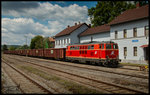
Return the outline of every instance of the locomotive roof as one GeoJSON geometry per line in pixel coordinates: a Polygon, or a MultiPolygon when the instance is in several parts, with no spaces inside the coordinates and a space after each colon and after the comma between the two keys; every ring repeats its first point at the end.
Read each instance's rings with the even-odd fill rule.
{"type": "MultiPolygon", "coordinates": [[[[97,41],[93,41],[91,42],[87,42],[74,44],[73,45],[81,45],[92,44],[97,44],[110,43],[115,43],[112,41],[101,41],[103,42],[97,41]]],[[[72,46],[72,45],[68,45],[68,46],[72,46]]]]}

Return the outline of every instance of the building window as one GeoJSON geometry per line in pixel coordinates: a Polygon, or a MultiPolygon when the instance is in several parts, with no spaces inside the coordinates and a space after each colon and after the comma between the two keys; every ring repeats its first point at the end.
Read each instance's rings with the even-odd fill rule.
{"type": "Polygon", "coordinates": [[[149,34],[149,26],[145,26],[145,36],[148,36],[149,34]]]}
{"type": "Polygon", "coordinates": [[[124,56],[127,56],[127,47],[124,47],[124,56]]]}
{"type": "Polygon", "coordinates": [[[124,38],[127,38],[127,30],[126,29],[122,30],[124,31],[124,38]]]}
{"type": "Polygon", "coordinates": [[[91,43],[93,41],[93,37],[91,37],[91,43]]]}
{"type": "Polygon", "coordinates": [[[115,31],[115,39],[119,38],[118,37],[118,33],[119,32],[115,31]]]}
{"type": "Polygon", "coordinates": [[[63,46],[65,43],[64,42],[64,38],[63,41],[63,46]]]}
{"type": "Polygon", "coordinates": [[[63,45],[63,38],[61,41],[61,45],[63,45]]]}
{"type": "Polygon", "coordinates": [[[61,40],[59,40],[59,45],[61,45],[61,40]]]}
{"type": "Polygon", "coordinates": [[[58,39],[58,42],[57,42],[59,46],[60,44],[58,39]]]}
{"type": "Polygon", "coordinates": [[[64,39],[64,44],[66,44],[66,39],[64,39]]]}
{"type": "Polygon", "coordinates": [[[137,28],[133,28],[133,37],[137,37],[137,28]]]}
{"type": "Polygon", "coordinates": [[[66,45],[67,43],[67,37],[66,39],[66,45]]]}
{"type": "Polygon", "coordinates": [[[67,43],[69,43],[69,38],[67,38],[67,43]]]}
{"type": "Polygon", "coordinates": [[[134,51],[134,56],[137,56],[137,47],[133,47],[134,51]]]}
{"type": "Polygon", "coordinates": [[[57,39],[55,42],[55,45],[57,45],[57,39]]]}
{"type": "Polygon", "coordinates": [[[70,44],[70,38],[68,38],[68,44],[70,44]]]}

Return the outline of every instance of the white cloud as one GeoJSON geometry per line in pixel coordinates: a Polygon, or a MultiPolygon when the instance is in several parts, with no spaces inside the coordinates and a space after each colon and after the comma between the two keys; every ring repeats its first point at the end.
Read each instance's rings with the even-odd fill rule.
{"type": "Polygon", "coordinates": [[[31,38],[35,36],[36,35],[45,35],[45,36],[51,33],[52,31],[48,27],[41,24],[37,22],[34,22],[33,19],[29,18],[31,19],[25,18],[16,18],[12,19],[8,18],[2,18],[2,42],[5,43],[3,42],[9,43],[10,41],[10,44],[14,42],[15,43],[17,42],[18,44],[22,44],[23,38],[24,40],[24,35],[28,35],[29,38],[31,38]]]}
{"type": "MultiPolygon", "coordinates": [[[[90,25],[90,21],[88,15],[87,17],[88,12],[88,8],[85,6],[80,6],[76,4],[71,5],[66,7],[62,7],[58,5],[52,5],[52,4],[48,2],[40,3],[36,2],[29,4],[31,3],[22,2],[21,4],[25,5],[25,6],[21,8],[18,2],[17,4],[17,8],[14,6],[10,6],[13,4],[8,4],[7,6],[7,1],[4,5],[2,2],[2,16],[12,16],[15,18],[2,18],[2,45],[3,43],[16,44],[21,44],[21,45],[25,44],[25,39],[24,35],[27,34],[28,36],[28,46],[30,42],[30,39],[36,35],[42,35],[46,37],[51,36],[53,36],[59,32],[60,32],[65,29],[68,25],[72,26],[75,23],[80,21],[80,23],[84,23],[85,22],[90,25]],[[42,24],[42,22],[45,22],[49,24],[42,24]]],[[[15,4],[13,1],[12,3],[15,5],[15,4]]]]}
{"type": "Polygon", "coordinates": [[[29,8],[25,8],[19,9],[18,7],[18,11],[15,7],[15,10],[11,9],[10,8],[6,10],[2,9],[2,15],[7,15],[16,17],[20,17],[22,16],[27,17],[31,17],[42,20],[72,20],[74,21],[78,19],[80,21],[85,21],[87,17],[87,12],[88,8],[85,6],[79,6],[76,4],[71,5],[67,7],[62,7],[58,5],[52,5],[51,3],[47,2],[43,3],[39,3],[39,6],[38,7],[27,9],[29,8]]]}

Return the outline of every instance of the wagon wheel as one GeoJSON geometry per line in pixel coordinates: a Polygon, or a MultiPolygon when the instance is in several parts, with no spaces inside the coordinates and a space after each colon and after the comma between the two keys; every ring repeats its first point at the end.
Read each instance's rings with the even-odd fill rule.
{"type": "Polygon", "coordinates": [[[112,63],[114,64],[110,64],[110,67],[114,68],[118,67],[117,63],[112,63]]]}
{"type": "Polygon", "coordinates": [[[104,61],[103,66],[108,67],[109,66],[107,62],[105,62],[104,61]]]}

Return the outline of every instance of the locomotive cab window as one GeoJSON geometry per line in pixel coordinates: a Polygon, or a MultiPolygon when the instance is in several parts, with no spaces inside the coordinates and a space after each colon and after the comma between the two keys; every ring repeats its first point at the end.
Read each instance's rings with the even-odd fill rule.
{"type": "Polygon", "coordinates": [[[113,49],[118,49],[118,45],[117,44],[113,44],[113,49]]]}
{"type": "Polygon", "coordinates": [[[102,47],[100,43],[99,47],[101,50],[102,47]]]}
{"type": "Polygon", "coordinates": [[[102,49],[104,49],[104,44],[100,44],[99,48],[102,49]]]}
{"type": "Polygon", "coordinates": [[[74,45],[72,48],[73,49],[75,49],[74,45]]]}
{"type": "Polygon", "coordinates": [[[112,49],[111,44],[106,44],[106,49],[112,49]]]}
{"type": "Polygon", "coordinates": [[[76,51],[78,48],[76,45],[75,47],[76,51]]]}
{"type": "Polygon", "coordinates": [[[94,49],[94,45],[93,46],[92,44],[91,49],[94,49]]]}
{"type": "Polygon", "coordinates": [[[88,48],[89,50],[91,46],[88,46],[88,48]]]}

